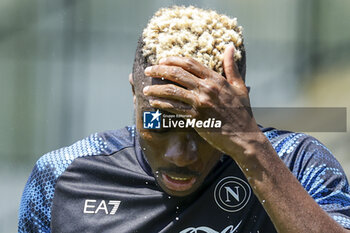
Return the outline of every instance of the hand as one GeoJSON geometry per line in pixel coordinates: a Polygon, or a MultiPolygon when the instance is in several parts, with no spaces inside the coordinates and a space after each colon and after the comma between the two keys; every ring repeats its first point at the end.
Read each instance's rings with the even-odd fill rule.
{"type": "Polygon", "coordinates": [[[227,154],[232,155],[242,153],[244,149],[244,143],[250,140],[247,136],[247,132],[261,133],[251,112],[248,91],[242,78],[234,61],[234,47],[230,46],[225,51],[223,65],[226,78],[214,71],[208,68],[191,58],[173,57],[169,57],[161,60],[158,65],[153,66],[146,68],[145,74],[150,77],[167,79],[180,85],[169,84],[161,85],[154,85],[145,87],[143,91],[146,96],[151,96],[150,105],[155,108],[159,108],[177,114],[190,115],[198,119],[205,120],[209,118],[214,118],[222,121],[222,126],[220,130],[203,130],[195,129],[199,135],[216,148],[227,154]]]}
{"type": "Polygon", "coordinates": [[[209,69],[192,59],[177,57],[170,57],[160,61],[158,65],[148,67],[145,71],[145,75],[157,78],[164,78],[182,86],[170,84],[149,86],[144,88],[144,94],[152,97],[150,103],[153,107],[162,109],[177,114],[189,114],[198,119],[216,118],[222,121],[222,128],[218,131],[211,132],[195,129],[199,135],[216,148],[235,159],[245,175],[255,194],[262,203],[278,232],[347,232],[324,211],[305,190],[279,157],[269,141],[259,129],[251,113],[248,91],[242,79],[239,74],[233,58],[234,48],[230,47],[225,50],[224,59],[224,70],[226,78],[209,69]]]}

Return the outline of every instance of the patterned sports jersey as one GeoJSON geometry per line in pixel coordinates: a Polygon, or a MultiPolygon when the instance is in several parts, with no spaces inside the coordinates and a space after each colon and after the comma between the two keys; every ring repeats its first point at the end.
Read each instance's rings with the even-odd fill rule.
{"type": "MultiPolygon", "coordinates": [[[[168,232],[193,233],[197,232],[214,233],[243,232],[272,233],[276,231],[262,205],[255,196],[245,177],[235,162],[229,157],[224,155],[206,179],[199,191],[185,197],[175,197],[165,194],[157,184],[143,155],[134,127],[128,127],[123,129],[95,134],[72,145],[46,154],[37,161],[25,187],[20,206],[18,232],[168,232]]],[[[280,157],[309,194],[331,217],[345,228],[350,229],[350,198],[348,181],[340,165],[327,148],[315,139],[305,134],[288,132],[270,128],[261,129],[280,157]]]]}

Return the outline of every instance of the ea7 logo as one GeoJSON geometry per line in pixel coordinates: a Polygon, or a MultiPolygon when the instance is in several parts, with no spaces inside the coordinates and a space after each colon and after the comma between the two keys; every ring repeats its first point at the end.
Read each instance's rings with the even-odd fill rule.
{"type": "Polygon", "coordinates": [[[96,214],[100,212],[104,212],[105,214],[114,215],[118,209],[121,202],[122,201],[110,200],[108,202],[104,200],[98,200],[88,199],[86,200],[85,200],[83,213],[86,214],[96,214]]]}

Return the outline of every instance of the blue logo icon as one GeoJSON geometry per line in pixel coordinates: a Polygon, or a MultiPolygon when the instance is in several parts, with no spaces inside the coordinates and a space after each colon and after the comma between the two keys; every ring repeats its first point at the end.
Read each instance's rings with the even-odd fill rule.
{"type": "Polygon", "coordinates": [[[161,114],[158,109],[156,112],[152,111],[147,111],[143,112],[143,128],[146,129],[160,129],[161,127],[161,114]]]}

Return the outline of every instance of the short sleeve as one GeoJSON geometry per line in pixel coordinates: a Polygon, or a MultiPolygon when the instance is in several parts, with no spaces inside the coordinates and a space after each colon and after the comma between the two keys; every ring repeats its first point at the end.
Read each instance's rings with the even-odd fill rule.
{"type": "Polygon", "coordinates": [[[50,225],[51,215],[50,211],[53,197],[54,193],[54,188],[55,176],[50,171],[50,169],[41,169],[37,163],[34,168],[26,184],[23,192],[20,206],[19,215],[18,232],[22,233],[29,232],[39,232],[46,233],[50,232],[50,225]]]}
{"type": "Polygon", "coordinates": [[[106,148],[106,144],[97,132],[84,139],[79,141],[68,147],[65,147],[48,153],[42,156],[37,162],[25,186],[22,196],[19,213],[19,217],[18,232],[36,232],[45,233],[50,232],[51,214],[52,201],[53,201],[56,183],[59,177],[76,158],[101,154],[106,148]]]}
{"type": "Polygon", "coordinates": [[[310,195],[331,217],[345,228],[350,229],[350,205],[349,184],[345,174],[341,166],[329,150],[325,146],[315,139],[311,137],[307,137],[299,148],[298,155],[294,168],[294,173],[304,188],[310,195]]]}

